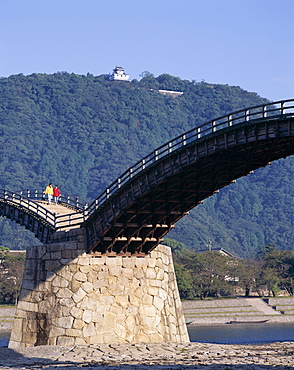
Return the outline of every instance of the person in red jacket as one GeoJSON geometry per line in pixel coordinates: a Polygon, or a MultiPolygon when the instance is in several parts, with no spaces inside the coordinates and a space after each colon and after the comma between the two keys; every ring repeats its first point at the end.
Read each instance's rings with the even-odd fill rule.
{"type": "Polygon", "coordinates": [[[53,188],[53,193],[54,201],[57,206],[59,199],[59,198],[61,194],[60,189],[59,190],[58,185],[55,185],[54,190],[53,188]]]}

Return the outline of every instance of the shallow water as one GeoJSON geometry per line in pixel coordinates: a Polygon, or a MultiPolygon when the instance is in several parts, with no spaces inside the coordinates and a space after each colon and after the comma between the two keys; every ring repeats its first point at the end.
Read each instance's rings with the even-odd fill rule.
{"type": "Polygon", "coordinates": [[[0,331],[0,347],[7,347],[8,345],[9,340],[10,336],[10,332],[2,331],[0,331]]]}
{"type": "MultiPolygon", "coordinates": [[[[207,325],[187,326],[191,342],[202,342],[224,344],[246,344],[267,343],[289,341],[294,341],[294,323],[278,323],[268,324],[270,323],[258,324],[235,324],[228,325],[224,324],[220,325],[207,325]]],[[[0,331],[0,347],[7,347],[9,342],[10,332],[0,331]]]]}
{"type": "Polygon", "coordinates": [[[255,324],[232,324],[187,326],[191,342],[203,342],[225,344],[246,344],[267,343],[287,341],[294,341],[294,323],[267,323],[259,324],[253,323],[255,324]]]}

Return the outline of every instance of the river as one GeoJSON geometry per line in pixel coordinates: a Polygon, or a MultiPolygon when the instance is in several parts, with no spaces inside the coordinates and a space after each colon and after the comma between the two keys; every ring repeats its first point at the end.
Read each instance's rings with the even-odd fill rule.
{"type": "MultiPolygon", "coordinates": [[[[188,330],[191,342],[202,342],[224,344],[248,344],[267,343],[287,341],[294,341],[294,323],[266,323],[262,324],[235,324],[227,325],[223,324],[219,325],[202,325],[188,326],[188,330]]],[[[8,347],[10,332],[0,332],[0,347],[8,347]]]]}
{"type": "Polygon", "coordinates": [[[258,324],[238,324],[206,325],[188,326],[188,330],[191,342],[205,342],[223,344],[247,344],[268,343],[284,341],[294,341],[294,323],[268,323],[258,324]]]}

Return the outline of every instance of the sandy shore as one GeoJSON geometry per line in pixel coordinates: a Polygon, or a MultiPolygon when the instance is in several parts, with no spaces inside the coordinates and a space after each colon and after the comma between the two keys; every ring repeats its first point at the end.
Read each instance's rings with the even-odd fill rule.
{"type": "Polygon", "coordinates": [[[136,369],[151,369],[188,370],[197,369],[220,370],[253,370],[270,369],[274,370],[287,369],[293,369],[294,361],[294,343],[283,342],[264,345],[222,345],[198,343],[193,342],[184,344],[167,343],[163,344],[147,344],[125,345],[126,344],[65,347],[57,346],[44,346],[20,349],[16,351],[5,348],[0,348],[0,369],[45,369],[49,370],[54,369],[106,369],[110,370],[121,369],[127,370],[136,369]]]}

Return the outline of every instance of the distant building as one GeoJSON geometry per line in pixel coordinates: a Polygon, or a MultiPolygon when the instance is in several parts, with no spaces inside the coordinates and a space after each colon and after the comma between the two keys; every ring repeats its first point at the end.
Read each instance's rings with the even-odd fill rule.
{"type": "Polygon", "coordinates": [[[183,92],[176,91],[164,90],[158,90],[159,93],[164,95],[168,95],[173,97],[177,97],[183,95],[183,92]]]}
{"type": "Polygon", "coordinates": [[[110,76],[109,74],[109,80],[115,81],[113,80],[120,81],[129,81],[130,75],[126,74],[124,68],[120,66],[116,66],[113,70],[113,72],[110,76]]]}
{"type": "Polygon", "coordinates": [[[235,256],[226,250],[222,248],[213,248],[212,249],[211,244],[209,248],[204,250],[199,250],[195,252],[198,253],[205,253],[209,251],[213,251],[218,252],[223,255],[228,257],[237,258],[239,258],[235,256]]]}

